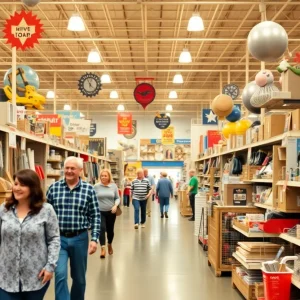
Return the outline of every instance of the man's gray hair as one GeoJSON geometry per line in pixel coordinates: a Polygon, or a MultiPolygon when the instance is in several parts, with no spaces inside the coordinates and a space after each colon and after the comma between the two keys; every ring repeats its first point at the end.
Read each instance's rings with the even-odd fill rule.
{"type": "Polygon", "coordinates": [[[70,156],[66,158],[64,162],[64,167],[65,167],[67,163],[71,161],[75,161],[78,167],[78,168],[82,169],[83,167],[83,159],[79,157],[71,156],[70,156]]]}

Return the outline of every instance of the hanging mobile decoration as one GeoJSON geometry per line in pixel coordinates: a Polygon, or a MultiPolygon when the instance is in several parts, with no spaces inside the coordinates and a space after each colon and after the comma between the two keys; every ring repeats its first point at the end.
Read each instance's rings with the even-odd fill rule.
{"type": "Polygon", "coordinates": [[[101,89],[102,86],[100,78],[96,74],[92,73],[87,73],[82,76],[81,77],[78,83],[78,88],[79,90],[84,96],[89,97],[94,97],[98,94],[101,89]]]}
{"type": "Polygon", "coordinates": [[[135,89],[133,94],[136,101],[140,104],[141,104],[144,109],[152,102],[154,101],[156,94],[155,87],[154,89],[153,85],[145,81],[149,81],[152,83],[154,79],[155,78],[136,78],[136,81],[137,85],[135,89]]]}
{"type": "Polygon", "coordinates": [[[230,84],[225,85],[222,90],[222,93],[227,95],[231,97],[233,100],[237,99],[237,98],[239,95],[239,87],[235,84],[230,83],[230,84]]]}

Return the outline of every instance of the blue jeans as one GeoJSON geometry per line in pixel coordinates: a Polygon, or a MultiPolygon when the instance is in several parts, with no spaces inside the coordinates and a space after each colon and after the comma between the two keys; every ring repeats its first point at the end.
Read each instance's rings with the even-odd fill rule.
{"type": "Polygon", "coordinates": [[[87,256],[89,239],[88,238],[88,231],[82,233],[77,236],[70,238],[65,237],[61,236],[61,249],[59,254],[59,258],[55,272],[55,300],[84,300],[84,296],[86,287],[87,256]],[[70,257],[70,268],[72,281],[71,293],[69,293],[68,284],[68,260],[70,257]]]}
{"type": "Polygon", "coordinates": [[[132,204],[133,202],[134,210],[134,223],[136,224],[140,224],[138,223],[144,224],[146,221],[146,212],[147,200],[137,200],[133,199],[132,204]],[[139,211],[141,211],[141,222],[139,222],[139,211]]]}
{"type": "Polygon", "coordinates": [[[42,300],[49,286],[50,282],[49,280],[42,289],[36,291],[24,292],[12,293],[4,291],[6,290],[0,289],[0,299],[3,300],[42,300]]]}
{"type": "Polygon", "coordinates": [[[130,203],[130,196],[128,195],[123,195],[123,205],[129,207],[130,203]]]}
{"type": "Polygon", "coordinates": [[[161,197],[159,198],[160,202],[160,209],[162,215],[164,212],[168,212],[169,206],[169,198],[167,197],[161,197]]]}

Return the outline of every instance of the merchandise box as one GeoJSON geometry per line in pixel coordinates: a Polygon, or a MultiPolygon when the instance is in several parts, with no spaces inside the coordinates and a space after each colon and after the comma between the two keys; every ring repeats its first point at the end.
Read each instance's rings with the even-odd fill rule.
{"type": "Polygon", "coordinates": [[[290,70],[288,69],[287,71],[282,73],[282,91],[289,91],[291,94],[291,99],[296,99],[296,100],[300,99],[299,79],[299,78],[300,77],[290,70]]]}
{"type": "Polygon", "coordinates": [[[297,110],[293,110],[292,113],[291,121],[292,125],[292,130],[300,130],[300,109],[295,109],[297,110]]]}
{"type": "Polygon", "coordinates": [[[233,149],[237,148],[236,147],[236,137],[235,135],[231,135],[230,133],[229,138],[227,142],[229,141],[230,143],[230,150],[233,149]]]}
{"type": "Polygon", "coordinates": [[[300,201],[299,188],[295,187],[287,187],[284,190],[284,186],[278,186],[278,200],[277,207],[279,211],[288,212],[300,212],[300,201]]]}
{"type": "Polygon", "coordinates": [[[289,137],[285,139],[286,153],[285,152],[286,160],[286,168],[282,170],[280,170],[283,177],[284,176],[285,177],[284,173],[286,172],[290,175],[289,180],[294,180],[291,176],[292,174],[296,175],[300,173],[300,168],[299,170],[300,164],[300,138],[289,137]]]}
{"type": "Polygon", "coordinates": [[[251,184],[224,184],[223,201],[225,206],[246,206],[251,203],[252,203],[252,196],[253,188],[251,184]]]}
{"type": "Polygon", "coordinates": [[[238,135],[234,136],[236,137],[236,143],[235,143],[237,148],[241,147],[245,145],[246,145],[246,136],[245,134],[243,135],[238,135]]]}
{"type": "Polygon", "coordinates": [[[263,135],[264,139],[268,139],[281,134],[284,132],[286,117],[286,115],[284,114],[274,114],[272,115],[268,115],[264,117],[263,135]]]}
{"type": "Polygon", "coordinates": [[[259,142],[264,140],[264,125],[260,125],[258,131],[258,140],[259,142]]]}

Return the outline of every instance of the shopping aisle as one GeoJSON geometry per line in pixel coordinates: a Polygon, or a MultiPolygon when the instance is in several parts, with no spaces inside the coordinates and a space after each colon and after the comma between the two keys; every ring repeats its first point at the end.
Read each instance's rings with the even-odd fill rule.
{"type": "MultiPolygon", "coordinates": [[[[177,201],[172,201],[169,215],[169,219],[160,219],[158,204],[154,202],[152,217],[148,219],[146,228],[135,230],[133,226],[133,208],[123,208],[123,215],[117,219],[114,247],[115,254],[100,261],[99,251],[89,258],[87,278],[87,285],[86,300],[141,300],[181,300],[185,299],[196,300],[217,300],[226,297],[227,300],[239,300],[244,299],[231,286],[231,278],[216,278],[208,267],[206,256],[198,244],[196,237],[192,235],[193,229],[193,223],[180,216],[177,201]]],[[[54,300],[53,283],[44,300],[54,300]]]]}

